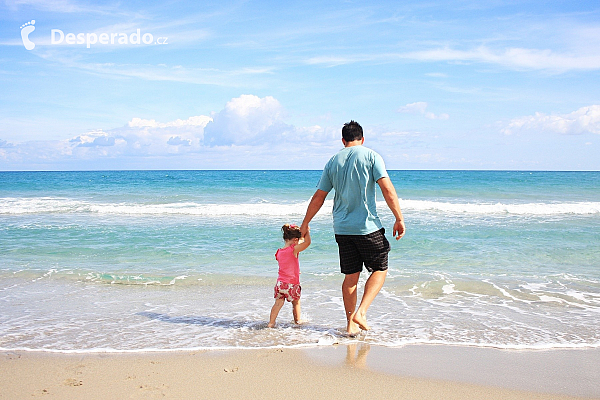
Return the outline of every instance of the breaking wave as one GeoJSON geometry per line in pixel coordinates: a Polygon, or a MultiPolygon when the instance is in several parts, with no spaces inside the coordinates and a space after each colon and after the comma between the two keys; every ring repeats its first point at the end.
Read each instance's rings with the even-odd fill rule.
{"type": "MultiPolygon", "coordinates": [[[[244,216],[281,216],[304,215],[309,201],[291,203],[274,203],[270,202],[221,204],[215,203],[179,202],[165,203],[104,203],[57,197],[39,197],[35,198],[0,198],[0,215],[46,214],[65,213],[84,213],[122,215],[162,215],[223,216],[239,215],[244,216]]],[[[589,215],[600,214],[600,202],[509,203],[460,203],[424,200],[399,200],[403,211],[485,215],[519,215],[523,216],[550,215],[589,215]]],[[[333,205],[333,200],[327,200],[323,208],[323,213],[329,213],[333,205]]],[[[386,210],[385,202],[381,201],[377,204],[380,210],[386,210]]]]}

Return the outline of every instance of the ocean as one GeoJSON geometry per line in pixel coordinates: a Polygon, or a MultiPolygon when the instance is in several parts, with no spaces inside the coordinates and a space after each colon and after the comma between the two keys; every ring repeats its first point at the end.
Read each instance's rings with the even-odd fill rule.
{"type": "MultiPolygon", "coordinates": [[[[388,279],[367,314],[372,330],[355,338],[344,337],[345,324],[337,250],[332,227],[332,193],[311,224],[312,245],[300,255],[303,325],[294,326],[289,303],[280,311],[277,329],[266,329],[277,273],[276,250],[283,245],[280,228],[285,223],[300,223],[320,176],[321,171],[98,171],[90,172],[0,172],[0,350],[40,350],[65,352],[134,351],[320,346],[357,341],[395,347],[415,343],[453,344],[511,349],[600,348],[600,172],[458,171],[388,171],[397,191],[408,231],[400,241],[391,240],[393,217],[379,193],[378,209],[392,246],[388,279]]],[[[361,294],[366,271],[358,287],[361,294]]]]}

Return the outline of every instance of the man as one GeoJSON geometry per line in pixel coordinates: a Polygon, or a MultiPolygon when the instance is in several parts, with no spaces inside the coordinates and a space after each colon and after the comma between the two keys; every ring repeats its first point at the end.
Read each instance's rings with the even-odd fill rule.
{"type": "Polygon", "coordinates": [[[366,317],[367,310],[382,287],[387,274],[390,245],[384,235],[385,231],[376,213],[375,182],[379,185],[386,202],[396,219],[393,228],[393,234],[398,241],[405,233],[405,225],[394,186],[388,176],[383,160],[379,154],[363,146],[364,140],[362,128],[357,122],[353,121],[345,124],[342,130],[342,141],[344,148],[331,158],[325,167],[315,193],[310,202],[300,229],[302,235],[306,234],[310,222],[322,206],[330,190],[335,189],[333,213],[334,231],[339,250],[340,267],[345,276],[342,286],[342,291],[347,321],[347,333],[353,336],[364,330],[370,330],[366,317]],[[357,284],[364,265],[371,274],[366,282],[361,302],[357,310],[357,284]]]}

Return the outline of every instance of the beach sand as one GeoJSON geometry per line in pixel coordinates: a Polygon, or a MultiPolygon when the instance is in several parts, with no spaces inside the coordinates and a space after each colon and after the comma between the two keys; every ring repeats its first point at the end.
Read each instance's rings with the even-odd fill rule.
{"type": "Polygon", "coordinates": [[[373,346],[360,342],[356,344],[302,349],[217,350],[178,352],[114,353],[95,353],[75,354],[17,351],[3,351],[0,355],[0,399],[44,398],[69,399],[144,399],[159,398],[190,399],[311,398],[337,399],[348,398],[444,399],[539,399],[600,398],[600,366],[598,350],[508,351],[466,347],[424,345],[389,348],[373,346]]]}

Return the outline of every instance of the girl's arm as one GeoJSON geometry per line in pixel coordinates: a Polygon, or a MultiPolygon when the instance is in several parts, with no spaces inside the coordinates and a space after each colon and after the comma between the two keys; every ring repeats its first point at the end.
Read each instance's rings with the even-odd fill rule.
{"type": "Polygon", "coordinates": [[[310,228],[306,233],[304,237],[304,241],[295,246],[293,252],[295,257],[297,257],[299,253],[307,248],[308,248],[311,243],[310,232],[310,228]]]}

